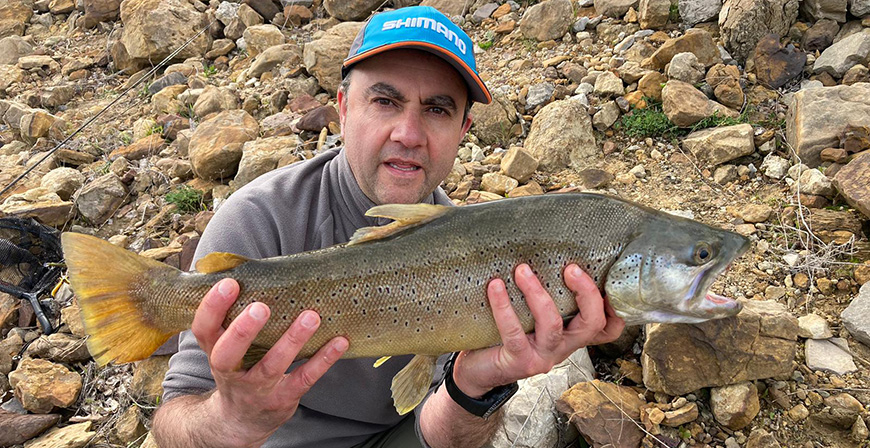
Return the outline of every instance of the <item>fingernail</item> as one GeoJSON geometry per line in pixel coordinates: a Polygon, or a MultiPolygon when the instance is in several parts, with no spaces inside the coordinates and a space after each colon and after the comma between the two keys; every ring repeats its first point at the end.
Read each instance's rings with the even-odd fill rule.
{"type": "Polygon", "coordinates": [[[526,276],[531,276],[532,272],[529,266],[527,265],[521,265],[519,269],[521,275],[526,276]]]}
{"type": "Polygon", "coordinates": [[[582,273],[579,267],[575,265],[570,265],[572,266],[569,266],[570,271],[569,273],[574,276],[578,276],[582,275],[582,273]]]}
{"type": "Polygon", "coordinates": [[[492,286],[494,290],[494,292],[499,293],[503,292],[505,290],[504,285],[502,281],[494,281],[493,285],[492,286]]]}
{"type": "Polygon", "coordinates": [[[222,280],[218,285],[218,291],[221,295],[221,296],[225,297],[229,296],[232,292],[232,286],[229,280],[222,280]]]}
{"type": "Polygon", "coordinates": [[[303,327],[308,329],[313,328],[317,324],[317,320],[315,316],[311,313],[303,313],[300,319],[300,323],[303,327]]]}
{"type": "Polygon", "coordinates": [[[345,351],[348,347],[348,342],[347,340],[343,338],[339,338],[335,343],[333,348],[337,351],[341,352],[345,351]]]}
{"type": "Polygon", "coordinates": [[[253,318],[259,321],[265,320],[267,316],[267,310],[266,305],[256,302],[249,307],[249,315],[253,318]]]}

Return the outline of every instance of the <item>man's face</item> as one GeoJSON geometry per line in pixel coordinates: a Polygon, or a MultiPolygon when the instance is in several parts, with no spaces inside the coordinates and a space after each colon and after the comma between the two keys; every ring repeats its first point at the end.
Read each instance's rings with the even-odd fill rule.
{"type": "Polygon", "coordinates": [[[370,58],[357,64],[352,70],[350,85],[346,95],[340,91],[338,95],[342,132],[347,157],[354,176],[364,193],[376,204],[401,203],[416,203],[432,192],[449,173],[453,165],[459,144],[471,125],[471,118],[463,119],[464,108],[467,100],[467,86],[454,68],[437,56],[414,50],[393,50],[370,58]]]}

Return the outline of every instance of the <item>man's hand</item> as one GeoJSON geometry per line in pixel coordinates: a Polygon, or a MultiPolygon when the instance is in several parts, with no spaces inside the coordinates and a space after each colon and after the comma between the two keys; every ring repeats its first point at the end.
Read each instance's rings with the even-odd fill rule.
{"type": "Polygon", "coordinates": [[[193,334],[208,357],[211,370],[216,383],[216,389],[204,403],[211,414],[227,429],[226,440],[231,446],[259,446],[295,413],[300,399],[313,385],[341,356],[347,350],[348,341],[341,337],[335,338],[321,348],[313,357],[290,373],[285,373],[301,349],[320,325],[320,316],[314,311],[304,311],[261,360],[247,371],[242,369],[242,359],[254,339],[264,326],[270,315],[270,310],[265,304],[256,302],[248,306],[226,329],[221,328],[227,312],[237,298],[239,286],[233,279],[224,279],[216,284],[205,297],[197,310],[192,327],[193,334]]]}
{"type": "Polygon", "coordinates": [[[503,345],[490,348],[460,353],[454,368],[454,382],[467,396],[478,397],[496,387],[538,374],[547,372],[582,347],[613,341],[621,334],[625,324],[603,297],[594,281],[576,265],[569,265],[564,272],[565,284],[574,292],[579,311],[566,327],[553,300],[527,264],[516,267],[514,278],[517,285],[524,295],[535,321],[535,333],[526,335],[512,306],[503,281],[499,279],[492,280],[488,285],[488,296],[503,345]]]}

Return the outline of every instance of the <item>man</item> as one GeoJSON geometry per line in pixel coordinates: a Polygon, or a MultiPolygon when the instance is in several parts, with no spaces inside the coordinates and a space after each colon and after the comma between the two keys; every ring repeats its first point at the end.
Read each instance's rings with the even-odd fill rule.
{"type": "MultiPolygon", "coordinates": [[[[398,356],[375,370],[372,359],[338,360],[351,342],[337,336],[309,360],[295,362],[294,357],[319,326],[319,315],[305,310],[264,358],[247,372],[240,367],[243,354],[269,317],[269,308],[260,303],[252,304],[224,330],[222,322],[240,289],[232,279],[219,282],[204,298],[190,331],[182,335],[179,353],[173,357],[164,383],[165,402],[156,412],[152,429],[160,447],[245,447],[458,446],[479,446],[490,438],[499,419],[497,411],[518,379],[545,372],[581,347],[614,340],[624,325],[606,304],[593,281],[576,266],[566,268],[565,283],[576,293],[580,314],[565,327],[551,299],[527,265],[517,267],[514,276],[536,319],[536,334],[524,335],[501,280],[491,280],[486,290],[503,342],[502,346],[460,353],[446,379],[405,419],[394,411],[389,389],[391,379],[411,358],[398,356]]],[[[357,38],[342,71],[344,79],[338,95],[344,150],[328,151],[312,159],[264,175],[232,195],[210,223],[197,249],[196,258],[217,250],[257,258],[286,255],[346,242],[357,228],[385,223],[363,215],[366,210],[379,203],[452,203],[438,186],[450,171],[460,143],[472,123],[467,111],[470,100],[487,103],[492,99],[476,72],[471,42],[466,34],[433,8],[413,7],[374,15],[357,38]]]]}

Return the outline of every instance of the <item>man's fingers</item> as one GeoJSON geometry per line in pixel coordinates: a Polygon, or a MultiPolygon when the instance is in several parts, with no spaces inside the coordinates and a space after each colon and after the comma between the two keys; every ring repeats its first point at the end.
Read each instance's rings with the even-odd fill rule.
{"type": "Polygon", "coordinates": [[[601,330],[604,326],[605,322],[604,307],[604,301],[600,291],[592,278],[576,265],[570,265],[565,269],[564,278],[567,286],[575,293],[575,297],[579,308],[578,314],[582,319],[585,325],[596,332],[601,330]]]}
{"type": "Polygon", "coordinates": [[[302,348],[312,336],[320,325],[320,317],[316,312],[308,310],[300,314],[278,341],[266,354],[260,362],[252,368],[249,374],[255,382],[272,380],[273,383],[281,380],[285,372],[293,362],[302,348]]]}
{"type": "Polygon", "coordinates": [[[511,305],[510,298],[506,290],[504,282],[500,279],[495,279],[489,282],[487,289],[487,294],[492,310],[493,316],[505,349],[510,353],[515,355],[527,349],[529,345],[528,339],[525,334],[520,321],[511,305]]]}
{"type": "Polygon", "coordinates": [[[210,357],[211,365],[214,372],[230,372],[238,369],[241,364],[244,355],[250,347],[253,341],[268,319],[270,312],[268,305],[258,302],[254,302],[247,307],[230,325],[215,344],[210,357]]]}
{"type": "Polygon", "coordinates": [[[291,372],[283,381],[284,391],[288,395],[286,399],[297,403],[301,398],[328,370],[344,353],[348,347],[348,341],[343,337],[336,337],[318,350],[319,351],[306,362],[291,372]]]}
{"type": "Polygon", "coordinates": [[[555,352],[563,343],[563,320],[551,296],[541,283],[529,266],[521,263],[515,270],[515,278],[517,285],[523,294],[535,321],[535,338],[536,346],[545,354],[555,352]]]}
{"type": "Polygon", "coordinates": [[[210,355],[215,344],[223,332],[222,325],[228,311],[235,301],[239,291],[238,283],[232,279],[223,279],[214,285],[201,302],[196,312],[192,326],[192,331],[204,352],[210,355]]]}

